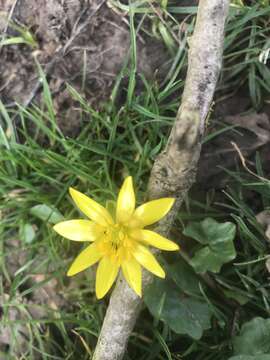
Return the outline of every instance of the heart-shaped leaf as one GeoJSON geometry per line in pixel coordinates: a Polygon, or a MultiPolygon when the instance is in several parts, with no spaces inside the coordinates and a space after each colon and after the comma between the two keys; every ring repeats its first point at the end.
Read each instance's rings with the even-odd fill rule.
{"type": "Polygon", "coordinates": [[[179,334],[186,334],[195,339],[200,339],[203,333],[203,331],[210,328],[211,313],[208,304],[204,302],[186,295],[178,289],[175,286],[172,281],[166,281],[158,279],[155,279],[153,283],[146,289],[144,299],[146,304],[153,316],[165,322],[175,332],[179,334]]]}
{"type": "Polygon", "coordinates": [[[189,295],[194,296],[201,296],[201,292],[199,286],[200,280],[194,270],[187,262],[180,258],[175,263],[171,264],[167,264],[165,265],[166,269],[166,273],[168,273],[173,281],[174,281],[181,291],[182,290],[185,294],[189,295]]]}
{"type": "Polygon", "coordinates": [[[234,352],[235,355],[256,355],[256,360],[258,359],[258,355],[265,355],[270,356],[270,319],[265,319],[258,317],[256,317],[242,326],[239,336],[236,336],[233,342],[234,352]]]}
{"type": "Polygon", "coordinates": [[[192,222],[188,224],[184,231],[184,235],[192,238],[198,241],[204,246],[197,250],[190,263],[197,273],[205,273],[206,271],[219,272],[222,265],[234,259],[236,254],[233,242],[236,231],[236,227],[234,223],[228,222],[220,223],[211,218],[207,218],[200,222],[192,222]]]}

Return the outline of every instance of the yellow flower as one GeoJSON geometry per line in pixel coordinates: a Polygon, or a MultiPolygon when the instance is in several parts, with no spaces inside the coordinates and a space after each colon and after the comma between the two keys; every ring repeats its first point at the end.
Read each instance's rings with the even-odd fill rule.
{"type": "Polygon", "coordinates": [[[108,292],[115,280],[121,267],[121,269],[126,280],[132,289],[141,297],[142,277],[142,266],[154,274],[162,278],[166,277],[164,271],[148,248],[149,245],[164,250],[173,251],[179,249],[178,245],[171,241],[152,231],[143,228],[158,221],[166,215],[170,210],[174,203],[174,198],[166,198],[150,201],[140,206],[135,209],[135,196],[132,181],[132,177],[127,177],[124,182],[120,190],[117,201],[115,218],[102,206],[85,195],[70,187],[70,193],[76,205],[90,220],[72,220],[61,222],[55,225],[54,229],[57,233],[70,240],[92,242],[76,258],[68,271],[67,275],[72,276],[99,262],[96,275],[96,292],[97,298],[101,298],[108,292]]]}

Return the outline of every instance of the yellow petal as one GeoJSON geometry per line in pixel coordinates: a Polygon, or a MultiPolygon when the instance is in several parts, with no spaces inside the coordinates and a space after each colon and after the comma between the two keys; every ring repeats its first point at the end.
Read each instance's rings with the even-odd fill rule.
{"type": "Polygon", "coordinates": [[[102,206],[87,196],[80,192],[72,188],[70,188],[70,193],[72,197],[72,198],[79,209],[88,217],[95,222],[103,226],[107,226],[108,224],[112,224],[113,222],[112,218],[107,210],[102,206]]]}
{"type": "Polygon", "coordinates": [[[133,213],[135,208],[135,196],[133,186],[132,179],[131,175],[125,179],[125,180],[120,190],[117,201],[116,216],[117,222],[123,223],[124,222],[128,221],[133,213]]]}
{"type": "Polygon", "coordinates": [[[160,249],[170,251],[174,251],[179,249],[179,246],[175,243],[169,240],[155,232],[148,230],[134,230],[130,232],[130,236],[139,241],[142,241],[150,245],[160,249]]]}
{"type": "Polygon", "coordinates": [[[98,299],[100,299],[105,296],[105,294],[109,291],[117,276],[119,269],[119,265],[108,257],[106,256],[107,257],[103,257],[98,266],[96,277],[96,295],[98,299]]]}
{"type": "Polygon", "coordinates": [[[96,243],[94,243],[90,245],[79,254],[74,261],[68,271],[67,275],[70,276],[74,275],[82,271],[96,263],[101,257],[101,254],[97,248],[96,243]]]}
{"type": "Polygon", "coordinates": [[[70,240],[77,241],[94,241],[102,235],[103,228],[99,225],[91,221],[87,220],[71,220],[65,221],[56,224],[53,228],[57,233],[66,238],[70,240]]]}
{"type": "Polygon", "coordinates": [[[142,272],[140,264],[133,258],[130,258],[130,259],[122,263],[122,270],[125,278],[128,283],[132,289],[136,292],[138,296],[142,297],[142,272]]]}
{"type": "Polygon", "coordinates": [[[154,223],[158,221],[162,218],[169,212],[173,205],[176,199],[172,198],[162,198],[156,200],[150,201],[140,206],[135,210],[134,214],[134,218],[135,218],[140,221],[143,225],[142,227],[153,224],[154,223]]]}
{"type": "Polygon", "coordinates": [[[156,275],[157,276],[163,278],[165,278],[165,273],[151,252],[145,247],[141,245],[137,245],[133,251],[133,255],[137,261],[149,271],[156,275]]]}

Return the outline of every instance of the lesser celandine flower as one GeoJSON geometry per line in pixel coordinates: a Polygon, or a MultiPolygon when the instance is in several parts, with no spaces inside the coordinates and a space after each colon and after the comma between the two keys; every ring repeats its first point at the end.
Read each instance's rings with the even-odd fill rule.
{"type": "Polygon", "coordinates": [[[96,275],[96,292],[97,298],[101,298],[108,292],[115,280],[121,267],[121,269],[126,280],[132,289],[141,297],[142,271],[141,266],[159,277],[164,278],[165,274],[163,270],[149,249],[149,245],[164,250],[173,251],[179,249],[178,245],[171,241],[152,231],[143,228],[158,221],[166,215],[170,210],[174,202],[174,198],[163,198],[156,200],[150,201],[140,206],[135,209],[135,196],[132,181],[132,177],[127,177],[122,186],[119,193],[116,205],[116,214],[110,214],[107,209],[85,195],[70,187],[70,193],[76,205],[90,220],[72,220],[61,222],[54,226],[54,230],[65,238],[76,241],[85,241],[91,243],[77,257],[68,271],[67,275],[72,276],[99,262],[96,275]]]}

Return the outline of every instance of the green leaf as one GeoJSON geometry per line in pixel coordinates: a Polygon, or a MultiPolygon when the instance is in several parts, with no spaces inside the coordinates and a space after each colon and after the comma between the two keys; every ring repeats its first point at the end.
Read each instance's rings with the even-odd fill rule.
{"type": "Polygon", "coordinates": [[[27,43],[25,39],[22,37],[11,37],[13,38],[4,39],[0,41],[0,46],[13,45],[21,44],[25,44],[27,43]]]}
{"type": "Polygon", "coordinates": [[[239,303],[240,305],[244,305],[249,302],[249,298],[246,296],[234,290],[229,290],[223,289],[223,291],[227,298],[229,298],[233,299],[239,303]]]}
{"type": "Polygon", "coordinates": [[[234,352],[237,355],[256,355],[256,359],[258,358],[257,356],[264,354],[270,357],[270,319],[265,319],[258,317],[246,323],[242,327],[239,336],[235,337],[233,342],[234,352]]]}
{"type": "Polygon", "coordinates": [[[166,281],[158,279],[155,279],[153,283],[146,289],[144,299],[146,304],[153,316],[165,322],[172,330],[178,334],[186,334],[195,339],[199,339],[203,336],[203,331],[210,328],[210,324],[211,314],[209,305],[197,299],[188,296],[177,289],[171,281],[166,281]]]}
{"type": "Polygon", "coordinates": [[[40,204],[35,206],[30,209],[30,213],[35,216],[44,221],[48,222],[52,224],[55,224],[59,222],[64,220],[64,218],[62,214],[56,209],[52,207],[45,204],[40,204]]]}
{"type": "Polygon", "coordinates": [[[236,254],[233,242],[236,231],[236,227],[234,223],[228,222],[220,223],[211,218],[207,218],[200,222],[190,222],[184,231],[184,235],[192,238],[201,243],[199,244],[205,245],[195,252],[195,254],[190,263],[198,273],[204,273],[208,271],[219,272],[222,265],[234,259],[236,254]]]}
{"type": "Polygon", "coordinates": [[[197,275],[194,271],[194,270],[187,262],[180,258],[178,261],[172,264],[168,264],[166,265],[166,269],[171,278],[173,279],[176,284],[185,294],[193,296],[201,296],[201,293],[199,285],[200,280],[199,279],[197,275]]]}
{"type": "Polygon", "coordinates": [[[21,225],[20,230],[20,236],[23,242],[27,244],[28,244],[32,243],[35,237],[35,231],[32,225],[28,223],[25,223],[21,225]]]}

